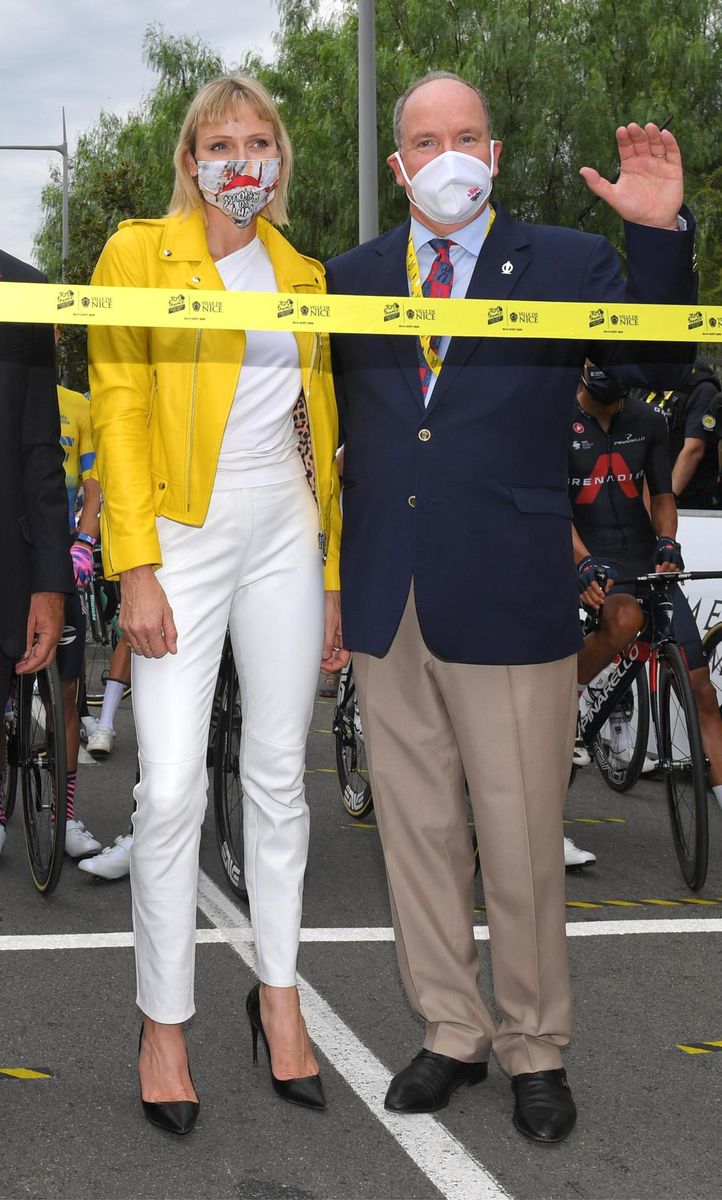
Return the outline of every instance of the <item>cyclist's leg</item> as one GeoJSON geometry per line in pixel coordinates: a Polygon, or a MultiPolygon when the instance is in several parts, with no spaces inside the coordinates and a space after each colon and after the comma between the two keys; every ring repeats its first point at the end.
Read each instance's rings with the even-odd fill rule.
{"type": "Polygon", "coordinates": [[[680,644],[688,668],[698,714],[703,745],[709,764],[709,780],[718,801],[722,807],[722,724],[715,689],[711,681],[705,658],[700,634],[687,598],[679,587],[675,587],[672,594],[674,609],[673,618],[675,636],[680,644]]]}
{"type": "Polygon", "coordinates": [[[642,628],[644,617],[641,607],[634,597],[615,588],[607,597],[603,606],[601,623],[599,629],[586,637],[583,649],[578,653],[577,660],[578,682],[585,685],[592,679],[635,639],[642,628]]]}
{"type": "Polygon", "coordinates": [[[102,708],[98,724],[88,738],[88,751],[94,754],[109,755],[113,748],[115,735],[114,722],[119,705],[129,686],[131,670],[131,652],[129,644],[125,638],[121,637],[114,650],[110,661],[108,675],[104,691],[102,708]]]}
{"type": "Polygon", "coordinates": [[[101,845],[77,818],[75,812],[75,803],[77,784],[77,771],[80,740],[80,720],[77,707],[77,696],[78,682],[81,675],[85,643],[85,619],[79,595],[75,592],[66,596],[64,632],[57,649],[57,660],[62,692],[65,728],[67,768],[66,852],[72,857],[79,858],[87,854],[97,853],[101,849],[101,845]]]}
{"type": "MultiPolygon", "coordinates": [[[[6,751],[4,713],[10,690],[10,686],[14,665],[13,660],[9,658],[0,650],[0,738],[3,742],[0,746],[0,784],[4,778],[5,755],[6,751]]],[[[0,794],[0,852],[5,844],[5,818],[4,795],[0,794]]]]}

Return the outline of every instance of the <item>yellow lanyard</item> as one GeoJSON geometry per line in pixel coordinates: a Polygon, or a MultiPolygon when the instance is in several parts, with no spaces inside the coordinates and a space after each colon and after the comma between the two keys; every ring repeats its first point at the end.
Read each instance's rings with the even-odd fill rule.
{"type": "MultiPolygon", "coordinates": [[[[406,264],[407,273],[410,284],[410,296],[415,297],[423,297],[422,283],[412,233],[410,228],[407,247],[406,264]]],[[[435,376],[439,375],[443,361],[432,347],[431,343],[434,339],[438,343],[438,335],[423,334],[419,336],[419,340],[425,361],[435,376]]],[[[487,237],[495,218],[495,210],[490,205],[489,212],[489,219],[484,237],[487,237]]]]}

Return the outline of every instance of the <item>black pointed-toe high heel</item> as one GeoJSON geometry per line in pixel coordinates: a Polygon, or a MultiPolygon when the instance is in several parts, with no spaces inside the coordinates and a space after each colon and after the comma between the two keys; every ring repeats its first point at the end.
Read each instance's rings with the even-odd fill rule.
{"type": "Polygon", "coordinates": [[[274,1090],[280,1097],[288,1102],[321,1111],[327,1107],[320,1074],[305,1077],[282,1080],[275,1077],[272,1070],[270,1048],[262,1023],[260,1009],[260,984],[257,983],[249,992],[246,1003],[246,1009],[252,1033],[254,1066],[258,1064],[258,1053],[257,1048],[259,1032],[263,1040],[268,1057],[270,1075],[274,1090]]]}
{"type": "MultiPolygon", "coordinates": [[[[200,1111],[200,1101],[172,1101],[152,1102],[144,1100],[141,1092],[141,1101],[145,1117],[152,1124],[168,1132],[179,1135],[184,1135],[192,1131],[195,1126],[200,1111]]],[[[140,1055],[143,1040],[144,1026],[141,1022],[138,1051],[140,1055]]]]}

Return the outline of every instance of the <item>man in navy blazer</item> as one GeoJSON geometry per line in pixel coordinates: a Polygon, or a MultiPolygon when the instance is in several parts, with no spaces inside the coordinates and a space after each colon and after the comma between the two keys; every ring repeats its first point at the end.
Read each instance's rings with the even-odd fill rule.
{"type": "MultiPolygon", "coordinates": [[[[332,349],[345,452],[341,571],[344,645],[352,651],[387,873],[400,969],[410,1002],[426,1024],[425,1048],[392,1080],[385,1106],[397,1112],[433,1111],[446,1105],[456,1086],[485,1079],[491,1050],[513,1082],[515,1126],[533,1140],[558,1141],[568,1135],[577,1116],[560,1056],[570,1037],[570,993],[566,956],[562,809],[568,780],[576,717],[576,653],[581,644],[567,485],[566,451],[576,388],[585,356],[630,382],[659,379],[667,388],[691,356],[686,346],[595,341],[592,326],[588,341],[479,337],[423,339],[399,336],[333,335],[332,349]],[[478,993],[479,960],[472,928],[473,861],[463,781],[467,780],[479,843],[499,1022],[492,1017],[478,993]]],[[[448,73],[435,73],[411,86],[397,104],[394,123],[398,151],[387,160],[410,200],[410,222],[329,262],[328,291],[341,294],[474,297],[491,301],[557,300],[589,302],[692,302],[696,296],[691,215],[683,212],[682,160],[672,133],[633,124],[616,131],[622,170],[615,185],[583,167],[586,184],[624,219],[628,262],[626,283],[615,252],[603,237],[519,222],[488,199],[503,147],[491,141],[487,102],[475,87],[448,73]]]]}
{"type": "MultiPolygon", "coordinates": [[[[67,535],[68,511],[60,433],[52,326],[0,323],[0,400],[2,404],[2,426],[0,434],[0,678],[0,706],[4,709],[14,669],[18,674],[39,671],[52,662],[63,627],[63,593],[74,590],[67,535]]],[[[44,275],[0,250],[0,284],[44,282],[44,275]]],[[[5,842],[4,815],[0,796],[0,852],[5,842]]]]}

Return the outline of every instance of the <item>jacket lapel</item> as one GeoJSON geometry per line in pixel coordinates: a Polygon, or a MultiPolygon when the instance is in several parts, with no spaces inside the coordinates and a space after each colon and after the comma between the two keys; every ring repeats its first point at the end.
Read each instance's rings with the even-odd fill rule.
{"type": "MultiPolygon", "coordinates": [[[[470,299],[507,300],[516,290],[531,259],[528,239],[522,225],[511,217],[500,205],[494,205],[495,220],[482,246],[466,295],[470,299]]],[[[434,387],[428,409],[434,407],[454,382],[459,371],[483,339],[468,337],[451,338],[440,374],[434,387]]]]}
{"type": "MultiPolygon", "coordinates": [[[[410,220],[393,230],[375,247],[374,258],[369,266],[368,295],[408,296],[408,280],[406,270],[406,255],[410,225],[410,220]]],[[[419,408],[423,411],[424,406],[419,373],[416,338],[409,335],[389,335],[388,340],[403,377],[419,408]]]]}

